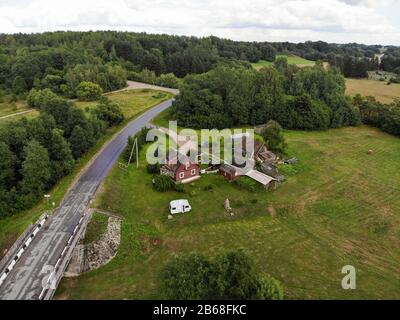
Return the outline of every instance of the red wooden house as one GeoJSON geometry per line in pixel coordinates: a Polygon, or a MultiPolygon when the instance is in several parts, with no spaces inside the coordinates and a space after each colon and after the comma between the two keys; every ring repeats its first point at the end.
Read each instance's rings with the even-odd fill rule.
{"type": "Polygon", "coordinates": [[[190,158],[186,156],[180,156],[180,158],[176,155],[167,160],[165,164],[161,165],[160,169],[160,173],[166,175],[170,176],[176,183],[180,182],[187,183],[200,178],[200,165],[190,160],[190,158]]]}

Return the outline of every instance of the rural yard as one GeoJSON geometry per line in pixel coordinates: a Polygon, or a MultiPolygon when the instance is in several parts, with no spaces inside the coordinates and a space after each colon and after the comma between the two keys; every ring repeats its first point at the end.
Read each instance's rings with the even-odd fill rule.
{"type": "Polygon", "coordinates": [[[289,179],[278,190],[267,193],[261,190],[250,192],[228,182],[218,175],[208,175],[184,188],[194,211],[167,220],[169,201],[182,196],[177,192],[158,193],[151,187],[151,175],[147,173],[143,156],[139,169],[132,165],[127,173],[115,166],[93,206],[118,213],[123,217],[122,230],[122,241],[116,257],[107,265],[77,278],[64,279],[56,294],[56,299],[138,299],[163,298],[159,276],[164,265],[174,254],[188,252],[195,250],[213,255],[225,248],[243,247],[255,257],[260,272],[271,275],[285,283],[285,296],[290,299],[375,299],[400,298],[396,280],[400,261],[399,247],[400,221],[400,165],[397,160],[400,156],[400,140],[370,127],[336,129],[325,132],[297,132],[289,131],[285,133],[290,147],[289,153],[297,156],[301,161],[292,167],[280,168],[289,179]],[[357,291],[344,291],[340,286],[342,265],[354,265],[358,270],[357,291]],[[229,198],[235,213],[233,217],[226,214],[223,207],[224,198],[229,198]]]}

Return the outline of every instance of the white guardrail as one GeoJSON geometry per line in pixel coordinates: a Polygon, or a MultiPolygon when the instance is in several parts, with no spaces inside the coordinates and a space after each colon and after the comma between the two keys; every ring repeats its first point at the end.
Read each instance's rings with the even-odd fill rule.
{"type": "Polygon", "coordinates": [[[0,278],[0,286],[3,284],[8,275],[12,270],[17,262],[19,260],[26,249],[31,243],[32,241],[39,231],[43,226],[47,220],[49,216],[46,214],[44,218],[38,223],[36,227],[27,239],[9,264],[5,269],[3,273],[0,278]]]}
{"type": "Polygon", "coordinates": [[[66,244],[66,245],[61,253],[59,258],[56,263],[54,267],[54,269],[50,274],[44,287],[41,292],[39,296],[39,300],[43,300],[45,298],[46,294],[50,289],[55,289],[51,287],[52,283],[53,283],[57,281],[57,272],[61,264],[62,260],[65,256],[78,230],[81,225],[84,218],[85,218],[86,214],[88,214],[86,210],[85,210],[77,224],[74,229],[66,244]]]}

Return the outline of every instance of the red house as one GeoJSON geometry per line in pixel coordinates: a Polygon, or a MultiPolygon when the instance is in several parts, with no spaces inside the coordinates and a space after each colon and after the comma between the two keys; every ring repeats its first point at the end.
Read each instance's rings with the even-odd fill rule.
{"type": "Polygon", "coordinates": [[[160,172],[162,174],[170,176],[176,183],[180,182],[187,183],[200,178],[200,168],[199,164],[191,161],[189,157],[181,155],[180,160],[177,155],[175,155],[166,161],[166,164],[161,165],[160,172]]]}

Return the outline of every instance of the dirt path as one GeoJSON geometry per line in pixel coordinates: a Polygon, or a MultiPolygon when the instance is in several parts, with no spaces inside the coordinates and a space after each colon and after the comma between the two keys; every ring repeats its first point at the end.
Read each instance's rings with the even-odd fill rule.
{"type": "Polygon", "coordinates": [[[180,92],[179,91],[178,89],[168,88],[163,87],[149,84],[133,81],[127,81],[128,86],[125,88],[121,90],[140,89],[151,89],[169,92],[175,95],[176,95],[180,92]]]}
{"type": "Polygon", "coordinates": [[[35,110],[33,109],[29,109],[31,110],[28,110],[12,114],[11,114],[4,116],[0,117],[0,120],[16,116],[32,112],[33,111],[35,110]]]}

